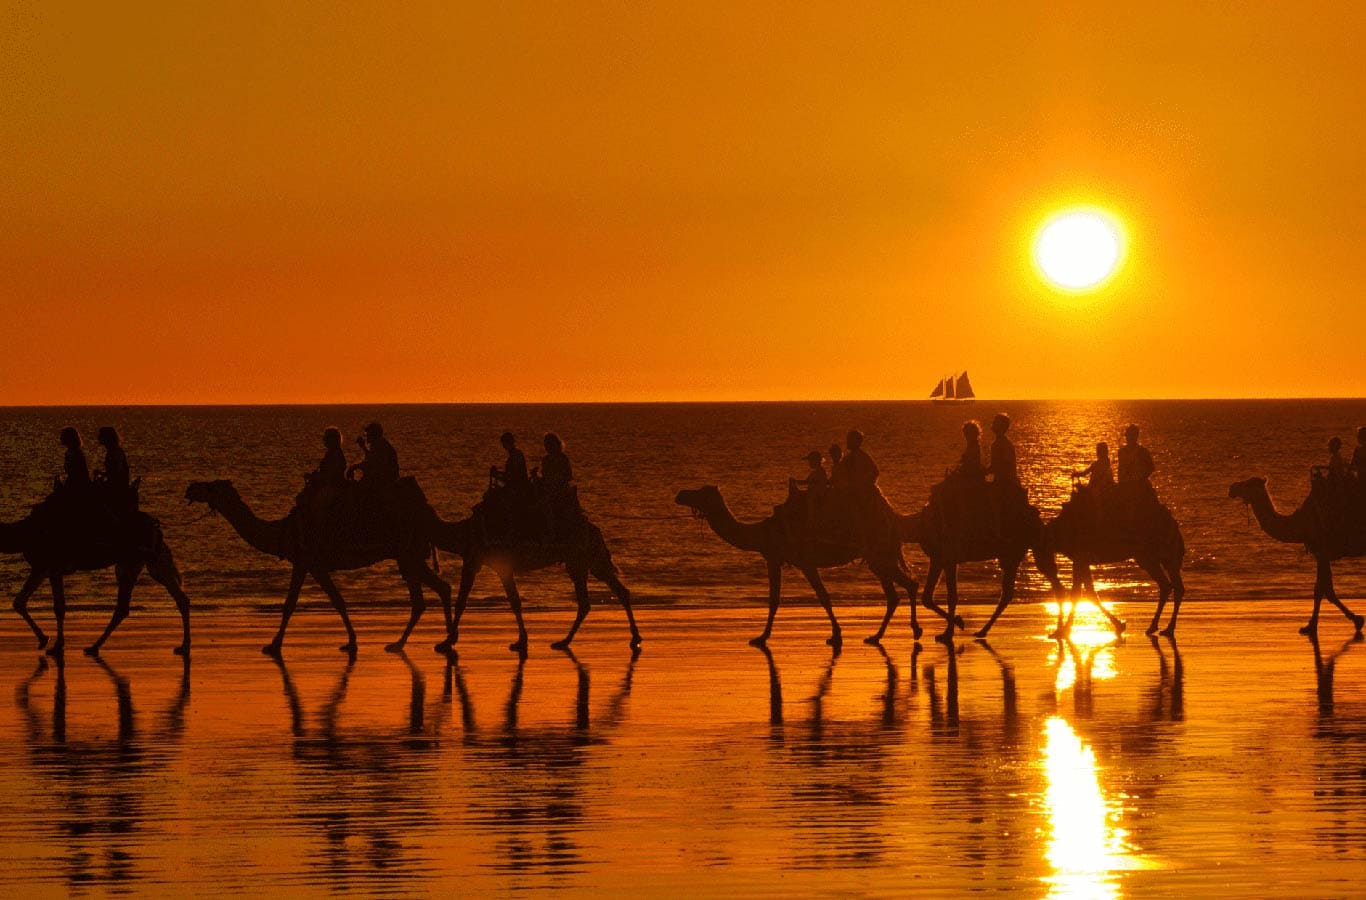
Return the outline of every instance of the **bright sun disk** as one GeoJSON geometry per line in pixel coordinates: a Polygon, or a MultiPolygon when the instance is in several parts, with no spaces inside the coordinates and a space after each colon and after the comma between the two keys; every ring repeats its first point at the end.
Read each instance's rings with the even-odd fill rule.
{"type": "Polygon", "coordinates": [[[1034,259],[1043,276],[1056,287],[1071,291],[1084,291],[1100,287],[1117,269],[1122,257],[1123,239],[1119,224],[1110,216],[1099,210],[1067,210],[1049,219],[1040,230],[1034,244],[1034,259]]]}

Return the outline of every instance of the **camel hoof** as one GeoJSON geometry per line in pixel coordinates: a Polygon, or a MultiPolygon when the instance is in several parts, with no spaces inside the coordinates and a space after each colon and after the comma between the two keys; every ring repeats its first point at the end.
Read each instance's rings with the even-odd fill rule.
{"type": "Polygon", "coordinates": [[[879,646],[882,641],[882,635],[873,635],[864,639],[863,643],[872,646],[879,646]]]}
{"type": "Polygon", "coordinates": [[[842,637],[839,635],[832,635],[825,643],[833,648],[838,648],[842,647],[842,637]]]}
{"type": "Polygon", "coordinates": [[[634,650],[639,648],[642,643],[642,637],[638,634],[632,636],[629,647],[634,650]]]}
{"type": "Polygon", "coordinates": [[[1117,637],[1125,633],[1127,626],[1124,620],[1120,620],[1115,623],[1115,633],[1117,637]]]}
{"type": "Polygon", "coordinates": [[[954,632],[950,630],[941,633],[935,636],[935,640],[946,645],[952,645],[954,638],[954,632]]]}
{"type": "Polygon", "coordinates": [[[749,642],[750,646],[762,649],[766,647],[768,640],[768,636],[761,636],[750,640],[749,642]]]}
{"type": "Polygon", "coordinates": [[[913,639],[918,642],[921,639],[924,632],[924,627],[917,624],[912,626],[913,639]]]}
{"type": "Polygon", "coordinates": [[[405,647],[405,642],[393,642],[385,645],[385,651],[389,653],[402,653],[405,647]]]}
{"type": "Polygon", "coordinates": [[[1167,628],[1163,629],[1159,632],[1161,636],[1169,638],[1173,638],[1175,631],[1174,625],[1169,625],[1167,628]]]}
{"type": "Polygon", "coordinates": [[[173,654],[180,656],[189,656],[190,652],[190,644],[183,644],[173,648],[173,654]]]}
{"type": "Polygon", "coordinates": [[[94,658],[99,656],[100,648],[98,645],[92,645],[82,649],[85,656],[94,658]]]}
{"type": "Polygon", "coordinates": [[[524,654],[528,651],[528,640],[524,639],[509,644],[508,650],[524,654]]]}
{"type": "Polygon", "coordinates": [[[455,641],[452,639],[447,640],[434,645],[434,651],[439,654],[445,654],[451,652],[454,648],[455,641]]]}
{"type": "Polygon", "coordinates": [[[1366,617],[1359,615],[1355,615],[1351,618],[1354,624],[1356,634],[1361,634],[1363,630],[1363,625],[1366,624],[1366,617]]]}
{"type": "Polygon", "coordinates": [[[1048,634],[1048,638],[1054,640],[1066,640],[1070,633],[1070,629],[1064,628],[1057,628],[1048,634]]]}
{"type": "Polygon", "coordinates": [[[1155,623],[1150,624],[1146,630],[1145,629],[1145,634],[1150,636],[1158,633],[1158,623],[1154,622],[1155,623]]]}
{"type": "Polygon", "coordinates": [[[350,655],[357,654],[358,646],[356,642],[353,641],[339,646],[339,651],[350,655]]]}
{"type": "Polygon", "coordinates": [[[550,646],[551,649],[559,651],[567,651],[570,647],[570,639],[564,639],[559,641],[553,642],[550,646]]]}
{"type": "Polygon", "coordinates": [[[264,645],[260,651],[265,655],[278,658],[282,655],[282,646],[279,642],[264,645]]]}
{"type": "Polygon", "coordinates": [[[54,657],[64,655],[64,645],[60,642],[54,644],[45,651],[46,655],[54,657]]]}
{"type": "Polygon", "coordinates": [[[1316,634],[1316,623],[1314,624],[1308,624],[1299,628],[1299,633],[1307,636],[1316,634]]]}

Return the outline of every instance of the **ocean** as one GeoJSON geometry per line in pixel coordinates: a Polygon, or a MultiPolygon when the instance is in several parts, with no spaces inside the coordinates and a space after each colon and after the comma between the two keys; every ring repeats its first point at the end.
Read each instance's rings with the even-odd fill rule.
{"type": "MultiPolygon", "coordinates": [[[[936,406],[924,401],[624,404],[0,408],[0,519],[15,520],[45,495],[61,466],[60,427],[73,424],[84,435],[92,469],[103,455],[93,438],[101,424],[119,428],[135,474],[143,476],[142,508],[160,517],[196,608],[249,611],[277,607],[286,588],[287,565],[249,549],[224,521],[184,502],[185,487],[193,480],[230,479],[262,518],[281,517],[322,453],[320,434],[328,424],[342,428],[351,459],[360,457],[353,438],[369,420],[384,423],[406,474],[415,475],[440,514],[450,520],[465,516],[486,487],[489,466],[503,461],[498,435],[511,429],[534,466],[547,430],[565,439],[586,512],[600,527],[639,606],[763,603],[767,592],[762,560],[729,547],[672,501],[678,489],[717,484],[738,518],[759,519],[785,498],[787,478],[803,476],[807,451],[826,448],[852,428],[862,429],[886,496],[902,512],[918,508],[961,451],[960,425],[969,417],[986,424],[997,411],[1011,415],[1022,481],[1047,520],[1069,495],[1069,471],[1088,464],[1100,439],[1118,449],[1125,424],[1137,422],[1156,462],[1155,486],[1181,523],[1188,549],[1185,567],[1188,600],[1233,602],[1312,595],[1312,563],[1300,548],[1270,541],[1226,490],[1234,480],[1262,474],[1283,509],[1294,507],[1307,491],[1309,466],[1326,461],[1328,438],[1339,434],[1349,450],[1366,413],[1364,400],[1114,401],[980,401],[968,406],[936,406]]],[[[408,604],[393,562],[338,576],[347,601],[358,607],[408,604]]],[[[836,605],[883,603],[878,586],[860,565],[828,574],[836,605]]],[[[552,607],[570,603],[571,587],[561,572],[549,569],[520,579],[528,605],[552,607]]],[[[1116,599],[1141,599],[1156,595],[1136,566],[1111,566],[1099,574],[1098,587],[1116,599]]],[[[997,589],[995,564],[967,566],[961,585],[965,602],[991,602],[997,589]]],[[[80,575],[71,580],[72,603],[106,604],[113,594],[111,573],[80,575]]],[[[16,591],[25,572],[21,559],[0,558],[0,589],[16,591]]],[[[814,602],[802,578],[790,571],[783,594],[788,603],[814,602]]],[[[476,604],[502,596],[497,580],[485,571],[475,586],[476,604]]],[[[1044,582],[1028,562],[1021,583],[1025,598],[1040,597],[1044,582]]],[[[135,607],[170,602],[146,580],[134,597],[135,607]]],[[[1349,567],[1341,582],[1344,597],[1357,595],[1349,567]]],[[[908,547],[908,561],[922,575],[926,559],[908,547]]],[[[320,590],[305,588],[305,605],[325,603],[320,590]]],[[[446,577],[455,582],[457,561],[447,560],[446,577]]],[[[594,601],[609,596],[595,583],[594,601]]]]}

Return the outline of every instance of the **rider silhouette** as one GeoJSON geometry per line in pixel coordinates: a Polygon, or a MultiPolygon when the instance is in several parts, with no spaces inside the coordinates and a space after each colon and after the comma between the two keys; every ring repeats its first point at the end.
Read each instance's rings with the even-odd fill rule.
{"type": "Polygon", "coordinates": [[[370,491],[376,490],[393,484],[398,481],[400,474],[397,452],[384,435],[383,428],[378,422],[372,422],[365,427],[363,436],[358,438],[358,444],[365,450],[365,456],[362,461],[351,466],[346,473],[349,479],[356,470],[363,474],[362,486],[370,491]]]}
{"type": "Polygon", "coordinates": [[[323,433],[322,442],[326,450],[317,468],[309,477],[313,484],[340,484],[346,480],[347,470],[346,458],[342,448],[343,436],[337,427],[326,427],[323,433]]]}
{"type": "Polygon", "coordinates": [[[1349,468],[1352,474],[1360,480],[1366,476],[1366,426],[1361,426],[1357,432],[1357,445],[1354,449],[1349,468]]]}
{"type": "Polygon", "coordinates": [[[116,429],[111,426],[103,426],[98,430],[97,440],[105,449],[103,469],[95,472],[95,480],[106,484],[116,491],[123,492],[130,488],[130,470],[126,454],[121,445],[121,441],[116,429]]]}
{"type": "Polygon", "coordinates": [[[981,461],[980,427],[976,421],[971,420],[962,425],[962,431],[966,444],[958,465],[953,471],[955,475],[975,481],[981,481],[985,479],[986,471],[981,461]]]}
{"type": "Polygon", "coordinates": [[[995,437],[990,449],[990,463],[988,472],[996,485],[1019,484],[1017,471],[1016,450],[1014,444],[1006,435],[1012,421],[1007,414],[999,413],[993,419],[991,427],[995,437]]]}
{"type": "Polygon", "coordinates": [[[509,431],[505,431],[500,437],[500,442],[507,454],[503,469],[493,466],[490,473],[495,483],[516,490],[521,490],[529,484],[529,478],[525,455],[516,445],[516,437],[509,431]]]}
{"type": "Polygon", "coordinates": [[[1079,478],[1089,475],[1088,486],[1097,494],[1114,483],[1107,442],[1099,442],[1096,446],[1096,459],[1084,469],[1073,472],[1073,477],[1079,478]]]}
{"type": "Polygon", "coordinates": [[[1124,429],[1125,443],[1118,452],[1118,482],[1122,484],[1133,482],[1148,482],[1151,475],[1156,469],[1149,451],[1138,443],[1139,427],[1135,424],[1130,424],[1124,429]]]}
{"type": "Polygon", "coordinates": [[[82,446],[82,441],[78,432],[74,427],[67,426],[62,429],[59,436],[59,443],[66,448],[63,463],[64,476],[57,481],[58,487],[77,490],[87,488],[92,484],[87,462],[82,446]]]}

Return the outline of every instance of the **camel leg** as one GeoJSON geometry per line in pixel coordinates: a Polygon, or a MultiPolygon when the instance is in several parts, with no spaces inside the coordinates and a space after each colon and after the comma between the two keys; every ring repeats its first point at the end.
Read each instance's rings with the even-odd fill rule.
{"type": "Polygon", "coordinates": [[[326,571],[313,571],[314,578],[323,589],[337,611],[347,631],[348,642],[338,648],[343,652],[351,654],[356,652],[358,644],[356,634],[349,617],[344,599],[330,573],[326,571]]]}
{"type": "Polygon", "coordinates": [[[452,650],[454,645],[458,640],[458,630],[460,621],[466,608],[469,595],[479,568],[477,564],[466,561],[462,568],[461,579],[459,586],[455,608],[453,613],[448,611],[447,636],[445,640],[435,645],[435,651],[439,653],[446,653],[452,650]]]}
{"type": "MultiPolygon", "coordinates": [[[[876,633],[864,639],[865,644],[879,646],[887,628],[900,601],[895,585],[889,577],[880,577],[880,582],[886,598],[886,608],[884,617],[876,633]]],[[[914,604],[915,596],[912,592],[911,603],[914,612],[914,604]]]]}
{"type": "Polygon", "coordinates": [[[1363,625],[1366,621],[1362,616],[1353,614],[1347,606],[1338,598],[1333,581],[1330,565],[1325,562],[1325,582],[1323,588],[1323,593],[1354,625],[1355,633],[1359,635],[1363,629],[1363,625]]]}
{"type": "Polygon", "coordinates": [[[118,588],[115,608],[106,629],[94,643],[84,649],[84,654],[93,657],[98,656],[101,648],[117,627],[130,613],[131,595],[143,565],[139,563],[129,565],[120,564],[115,566],[115,572],[118,588]]]}
{"type": "Polygon", "coordinates": [[[1073,561],[1072,566],[1072,584],[1065,597],[1060,597],[1058,604],[1058,619],[1054,630],[1049,637],[1060,641],[1064,639],[1070,631],[1075,611],[1078,596],[1082,593],[1082,586],[1085,576],[1083,572],[1088,571],[1084,564],[1073,561]]]}
{"type": "Polygon", "coordinates": [[[551,648],[557,650],[568,650],[573,639],[590,610],[590,600],[587,585],[587,571],[571,571],[570,574],[574,589],[577,607],[576,612],[576,617],[566,637],[559,641],[552,643],[551,648]]]}
{"type": "Polygon", "coordinates": [[[613,569],[609,566],[602,570],[591,570],[593,575],[605,584],[614,596],[622,603],[631,632],[631,640],[630,645],[632,649],[638,648],[642,642],[642,638],[636,623],[631,604],[631,593],[620,580],[613,569]]]}
{"type": "Polygon", "coordinates": [[[999,603],[986,623],[975,633],[975,637],[981,639],[985,638],[996,621],[1013,600],[1018,570],[1021,562],[1021,558],[1001,559],[1002,577],[1002,591],[999,603]]]}
{"type": "Polygon", "coordinates": [[[53,574],[48,577],[53,597],[54,613],[56,621],[56,635],[52,646],[47,649],[46,653],[51,656],[61,655],[64,651],[64,634],[65,598],[63,578],[60,574],[53,574]]]}
{"type": "Polygon", "coordinates": [[[42,650],[47,645],[49,638],[37,624],[28,610],[28,602],[31,596],[43,580],[43,573],[33,569],[28,576],[15,597],[13,603],[13,608],[31,629],[38,641],[38,649],[42,650]]]}
{"type": "Polygon", "coordinates": [[[952,645],[957,622],[956,609],[958,598],[957,571],[956,564],[951,563],[944,566],[946,592],[948,600],[945,630],[935,637],[937,641],[952,645]]]}
{"type": "Polygon", "coordinates": [[[385,647],[386,652],[397,653],[403,650],[409,637],[420,619],[425,609],[425,601],[422,591],[422,583],[416,573],[410,573],[404,578],[410,594],[410,617],[401,636],[394,642],[389,643],[385,647]]]}
{"type": "Polygon", "coordinates": [[[435,592],[442,601],[446,629],[449,633],[452,617],[452,592],[450,584],[433,569],[428,567],[424,564],[418,571],[419,580],[435,592]]]}
{"type": "Polygon", "coordinates": [[[1159,560],[1153,559],[1137,560],[1141,566],[1157,584],[1159,591],[1158,603],[1153,618],[1144,633],[1150,636],[1155,634],[1158,630],[1163,612],[1171,592],[1172,586],[1159,560]]]}
{"type": "Polygon", "coordinates": [[[917,618],[917,599],[919,592],[919,585],[915,578],[906,572],[897,572],[892,576],[892,580],[906,590],[911,613],[911,626],[914,639],[918,641],[923,633],[923,629],[917,618]]]}
{"type": "Polygon", "coordinates": [[[522,610],[522,601],[512,572],[510,568],[506,573],[500,573],[506,595],[517,622],[518,630],[518,639],[509,645],[509,649],[517,652],[523,656],[527,653],[529,641],[522,610]]]}
{"type": "Polygon", "coordinates": [[[1310,620],[1298,630],[1302,635],[1317,636],[1317,627],[1321,604],[1324,593],[1324,587],[1325,581],[1331,579],[1331,572],[1328,561],[1320,558],[1317,562],[1314,592],[1314,602],[1310,620]]]}
{"type": "Polygon", "coordinates": [[[164,587],[174,600],[182,623],[182,644],[172,649],[175,654],[184,656],[189,654],[191,644],[190,625],[190,601],[182,587],[183,581],[168,548],[162,543],[151,560],[147,564],[147,572],[153,579],[164,587]]]}
{"type": "Polygon", "coordinates": [[[295,566],[291,573],[290,583],[282,611],[282,617],[278,631],[273,641],[262,648],[262,652],[267,655],[276,656],[280,655],[285,633],[288,623],[296,608],[298,600],[306,575],[306,570],[301,566],[295,566]]]}
{"type": "Polygon", "coordinates": [[[765,647],[772,631],[781,595],[782,565],[780,560],[767,559],[769,586],[769,607],[766,624],[763,633],[749,642],[753,646],[761,648],[765,647]]]}
{"type": "Polygon", "coordinates": [[[1168,576],[1172,584],[1172,612],[1167,626],[1160,633],[1165,636],[1173,639],[1176,627],[1177,619],[1184,594],[1184,583],[1178,562],[1175,566],[1167,566],[1168,576]]]}
{"type": "MultiPolygon", "coordinates": [[[[1125,621],[1120,619],[1114,614],[1102,603],[1094,586],[1094,575],[1089,565],[1085,571],[1085,586],[1092,603],[1107,619],[1117,637],[1121,636],[1127,628],[1125,621]]],[[[1069,633],[1072,623],[1069,617],[1068,627],[1069,633]]],[[[1075,616],[1075,604],[1072,610],[1072,615],[1075,616]]],[[[1158,574],[1162,572],[1159,567],[1158,574]]]]}
{"type": "MultiPolygon", "coordinates": [[[[931,557],[922,596],[921,604],[935,612],[942,618],[947,619],[950,614],[933,601],[933,594],[944,571],[943,566],[931,557]]],[[[922,630],[913,628],[916,638],[920,637],[922,630]]]]}
{"type": "Polygon", "coordinates": [[[838,648],[842,646],[842,636],[840,627],[834,613],[830,596],[821,579],[818,570],[812,566],[802,570],[828,617],[833,631],[826,643],[831,647],[838,648]]]}

